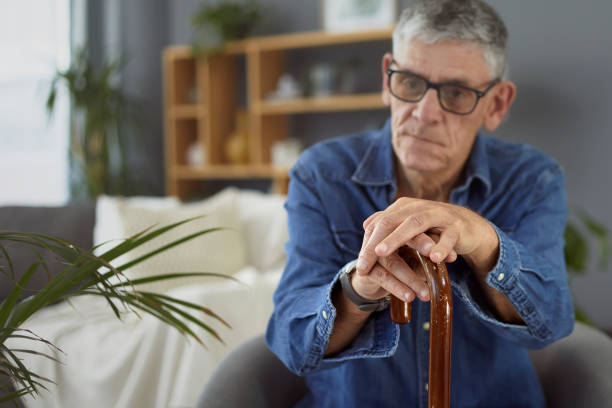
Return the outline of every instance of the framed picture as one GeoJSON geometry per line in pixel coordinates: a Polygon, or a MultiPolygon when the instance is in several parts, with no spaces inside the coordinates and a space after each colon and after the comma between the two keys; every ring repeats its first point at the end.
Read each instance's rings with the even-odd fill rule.
{"type": "Polygon", "coordinates": [[[387,28],[394,24],[397,17],[397,0],[321,0],[320,4],[322,15],[322,25],[324,30],[331,32],[338,32],[357,31],[387,28]]]}

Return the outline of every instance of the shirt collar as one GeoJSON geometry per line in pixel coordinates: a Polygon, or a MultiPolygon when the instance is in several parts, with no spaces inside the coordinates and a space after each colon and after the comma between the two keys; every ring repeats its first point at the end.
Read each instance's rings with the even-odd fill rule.
{"type": "Polygon", "coordinates": [[[463,190],[470,187],[474,180],[479,179],[483,184],[485,188],[485,194],[488,195],[491,191],[492,186],[488,156],[486,146],[485,136],[483,136],[479,133],[476,137],[465,167],[465,177],[463,185],[458,187],[457,190],[463,190]]]}
{"type": "MultiPolygon", "coordinates": [[[[351,178],[353,182],[360,184],[373,186],[376,185],[395,185],[395,178],[393,152],[391,141],[391,121],[389,118],[383,128],[375,134],[370,145],[351,178]]],[[[465,181],[462,185],[457,187],[457,190],[464,190],[468,188],[475,179],[479,179],[485,187],[487,196],[490,193],[491,187],[489,164],[484,137],[477,133],[469,158],[468,158],[465,169],[465,181]]]]}
{"type": "Polygon", "coordinates": [[[395,183],[393,154],[391,142],[391,120],[388,119],[383,128],[375,134],[370,145],[351,178],[354,182],[365,185],[386,185],[395,183]]]}

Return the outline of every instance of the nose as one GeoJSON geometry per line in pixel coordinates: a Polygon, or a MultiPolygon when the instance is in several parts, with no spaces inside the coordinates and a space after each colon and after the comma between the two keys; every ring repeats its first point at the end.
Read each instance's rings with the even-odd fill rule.
{"type": "Polygon", "coordinates": [[[414,105],[416,105],[413,111],[413,115],[414,115],[418,118],[424,122],[435,122],[439,120],[442,113],[442,110],[439,104],[437,92],[435,89],[428,89],[427,91],[421,100],[414,105]]]}

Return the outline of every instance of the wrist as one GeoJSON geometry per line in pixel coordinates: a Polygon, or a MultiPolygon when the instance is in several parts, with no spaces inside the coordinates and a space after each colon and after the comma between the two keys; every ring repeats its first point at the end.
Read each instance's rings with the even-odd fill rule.
{"type": "Polygon", "coordinates": [[[344,296],[360,310],[366,312],[371,312],[383,310],[387,308],[389,304],[389,298],[388,296],[375,300],[364,298],[356,292],[352,284],[351,278],[355,271],[355,267],[356,261],[351,261],[342,268],[339,279],[344,296]]]}
{"type": "Polygon", "coordinates": [[[486,226],[482,234],[483,238],[479,246],[472,252],[468,254],[464,254],[463,257],[474,272],[485,275],[494,268],[497,263],[499,255],[499,238],[493,226],[487,221],[486,226]]]}

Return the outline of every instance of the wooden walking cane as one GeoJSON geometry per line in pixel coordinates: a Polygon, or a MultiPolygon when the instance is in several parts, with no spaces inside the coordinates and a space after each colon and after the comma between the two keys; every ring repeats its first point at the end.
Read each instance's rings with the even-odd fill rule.
{"type": "MultiPolygon", "coordinates": [[[[411,268],[416,269],[420,263],[423,268],[430,294],[430,333],[428,399],[428,408],[448,408],[450,404],[450,374],[452,327],[452,297],[450,281],[444,262],[436,264],[410,247],[404,246],[398,252],[411,268]]],[[[390,311],[392,320],[399,324],[409,323],[411,316],[411,303],[404,302],[391,295],[390,311]]]]}

